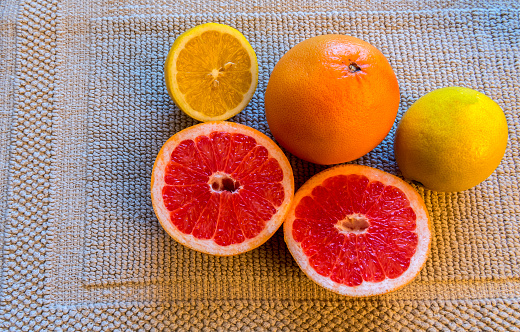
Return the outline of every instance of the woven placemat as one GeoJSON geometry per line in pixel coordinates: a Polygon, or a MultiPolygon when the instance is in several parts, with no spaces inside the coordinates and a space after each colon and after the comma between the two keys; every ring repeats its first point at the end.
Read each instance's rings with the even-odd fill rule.
{"type": "MultiPolygon", "coordinates": [[[[520,93],[520,8],[516,2],[417,2],[397,1],[349,4],[324,3],[228,2],[202,4],[136,1],[80,3],[76,1],[43,0],[28,2],[5,1],[2,5],[2,54],[6,69],[0,72],[1,104],[0,183],[7,199],[0,200],[3,215],[0,326],[6,330],[260,330],[516,330],[520,325],[520,244],[518,182],[517,173],[520,93]],[[192,26],[211,21],[228,24],[242,31],[257,53],[260,73],[258,88],[249,106],[230,121],[246,124],[270,135],[263,109],[263,97],[270,73],[278,59],[293,45],[314,35],[337,33],[353,35],[374,44],[387,56],[397,75],[402,92],[398,119],[418,97],[436,88],[455,84],[483,91],[501,105],[508,120],[510,140],[505,157],[496,172],[482,184],[466,192],[443,194],[417,188],[424,198],[433,222],[432,252],[425,267],[414,282],[396,293],[367,299],[348,299],[329,292],[312,283],[298,268],[286,248],[281,231],[255,251],[234,257],[214,257],[192,251],[171,240],[157,222],[149,198],[149,180],[155,156],[167,137],[197,122],[183,114],[170,100],[164,87],[162,68],[167,51],[177,36],[192,26]]],[[[356,161],[400,176],[393,154],[394,127],[387,138],[374,151],[356,161]]],[[[289,155],[297,186],[325,167],[307,163],[289,155]]]]}

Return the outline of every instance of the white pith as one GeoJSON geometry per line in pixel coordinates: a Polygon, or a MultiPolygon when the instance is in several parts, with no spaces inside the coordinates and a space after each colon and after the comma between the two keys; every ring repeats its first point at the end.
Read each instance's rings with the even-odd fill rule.
{"type": "MultiPolygon", "coordinates": [[[[222,172],[219,171],[214,173],[210,176],[208,183],[211,192],[215,192],[217,193],[221,192],[226,189],[214,189],[213,186],[214,183],[217,183],[219,188],[223,188],[223,180],[227,178],[231,179],[236,184],[236,180],[229,174],[222,172]]],[[[241,188],[237,188],[237,190],[239,189],[241,188]]]]}
{"type": "Polygon", "coordinates": [[[334,226],[340,233],[347,234],[351,233],[356,234],[363,234],[367,232],[369,227],[370,223],[367,219],[363,214],[355,213],[356,214],[351,214],[346,216],[343,220],[339,220],[334,226]],[[345,223],[350,221],[351,219],[357,220],[353,223],[359,227],[354,227],[354,229],[351,229],[345,226],[345,223]],[[366,224],[367,222],[367,227],[360,228],[359,225],[363,224],[359,222],[355,222],[358,220],[363,220],[366,224]]]}

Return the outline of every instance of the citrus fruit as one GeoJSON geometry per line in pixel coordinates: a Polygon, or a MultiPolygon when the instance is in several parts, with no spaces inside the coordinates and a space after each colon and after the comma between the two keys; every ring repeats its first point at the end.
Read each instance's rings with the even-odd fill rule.
{"type": "Polygon", "coordinates": [[[406,182],[388,173],[365,166],[348,164],[334,167],[317,174],[305,183],[295,194],[294,201],[284,224],[285,240],[295,260],[308,277],[320,285],[332,291],[343,295],[360,297],[382,294],[401,288],[412,280],[419,272],[427,259],[431,238],[431,234],[428,214],[421,196],[406,182]]]}
{"type": "Polygon", "coordinates": [[[370,44],[354,37],[343,35],[324,35],[307,39],[290,49],[276,64],[270,77],[265,94],[265,108],[268,125],[277,142],[299,158],[318,164],[334,164],[346,162],[359,158],[372,150],[383,140],[390,130],[396,118],[400,97],[397,79],[388,61],[380,51],[370,44]]]}
{"type": "Polygon", "coordinates": [[[472,89],[460,87],[447,87],[432,91],[416,101],[403,116],[396,131],[394,146],[396,161],[404,177],[419,182],[429,189],[444,192],[453,192],[464,191],[477,185],[490,176],[500,163],[506,149],[508,138],[508,129],[505,116],[500,106],[487,96],[472,89]]]}
{"type": "Polygon", "coordinates": [[[201,124],[190,127],[175,134],[166,142],[158,154],[152,171],[151,190],[153,208],[161,225],[170,236],[182,244],[198,251],[215,255],[233,255],[245,252],[259,246],[272,236],[282,223],[292,201],[294,190],[294,181],[291,166],[280,148],[269,138],[255,129],[239,124],[219,121],[201,124]]]}
{"type": "Polygon", "coordinates": [[[206,121],[225,120],[235,115],[246,107],[253,95],[257,85],[258,77],[258,67],[257,60],[254,50],[246,39],[238,30],[226,25],[214,23],[207,23],[195,27],[181,34],[174,42],[167,56],[164,67],[166,86],[170,96],[183,112],[200,121],[206,121]]]}

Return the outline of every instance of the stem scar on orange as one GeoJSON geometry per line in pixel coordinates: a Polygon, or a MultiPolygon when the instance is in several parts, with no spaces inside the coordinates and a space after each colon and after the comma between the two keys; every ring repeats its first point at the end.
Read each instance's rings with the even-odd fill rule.
{"type": "Polygon", "coordinates": [[[308,39],[291,48],[276,64],[269,80],[265,95],[265,110],[269,127],[277,142],[299,158],[318,164],[334,164],[346,162],[359,158],[372,150],[383,140],[390,130],[396,118],[400,99],[398,82],[389,62],[379,50],[370,44],[354,37],[342,35],[324,35],[308,39]]]}

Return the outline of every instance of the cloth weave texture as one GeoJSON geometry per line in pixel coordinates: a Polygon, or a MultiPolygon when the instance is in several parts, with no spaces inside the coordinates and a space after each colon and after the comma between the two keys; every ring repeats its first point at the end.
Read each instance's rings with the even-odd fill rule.
{"type": "MultiPolygon", "coordinates": [[[[36,0],[26,1],[5,0],[0,6],[0,94],[0,194],[2,269],[0,284],[0,330],[20,331],[206,330],[287,331],[520,330],[520,201],[518,193],[520,86],[520,4],[506,1],[428,1],[363,1],[354,3],[269,1],[213,2],[125,0],[119,1],[36,0]],[[459,193],[437,193],[415,186],[424,199],[432,220],[433,237],[430,258],[415,281],[397,292],[367,299],[351,299],[336,295],[314,284],[301,272],[286,247],[281,229],[262,247],[235,257],[215,257],[195,252],[175,242],[161,228],[150,205],[149,184],[154,159],[162,144],[173,134],[197,122],[180,111],[167,95],[163,77],[163,63],[173,40],[187,29],[206,22],[224,23],[239,29],[250,42],[259,58],[259,87],[246,109],[230,120],[253,127],[271,136],[263,110],[263,98],[269,76],[279,58],[298,42],[316,35],[335,33],[352,35],[370,42],[384,53],[396,73],[400,85],[401,101],[398,117],[389,135],[376,149],[354,162],[400,175],[392,148],[397,122],[414,101],[429,91],[446,86],[465,86],[481,91],[496,101],[505,112],[509,128],[509,143],[503,161],[493,175],[474,189],[459,193]]],[[[293,168],[297,188],[313,175],[327,167],[305,162],[287,153],[293,168]]]]}

